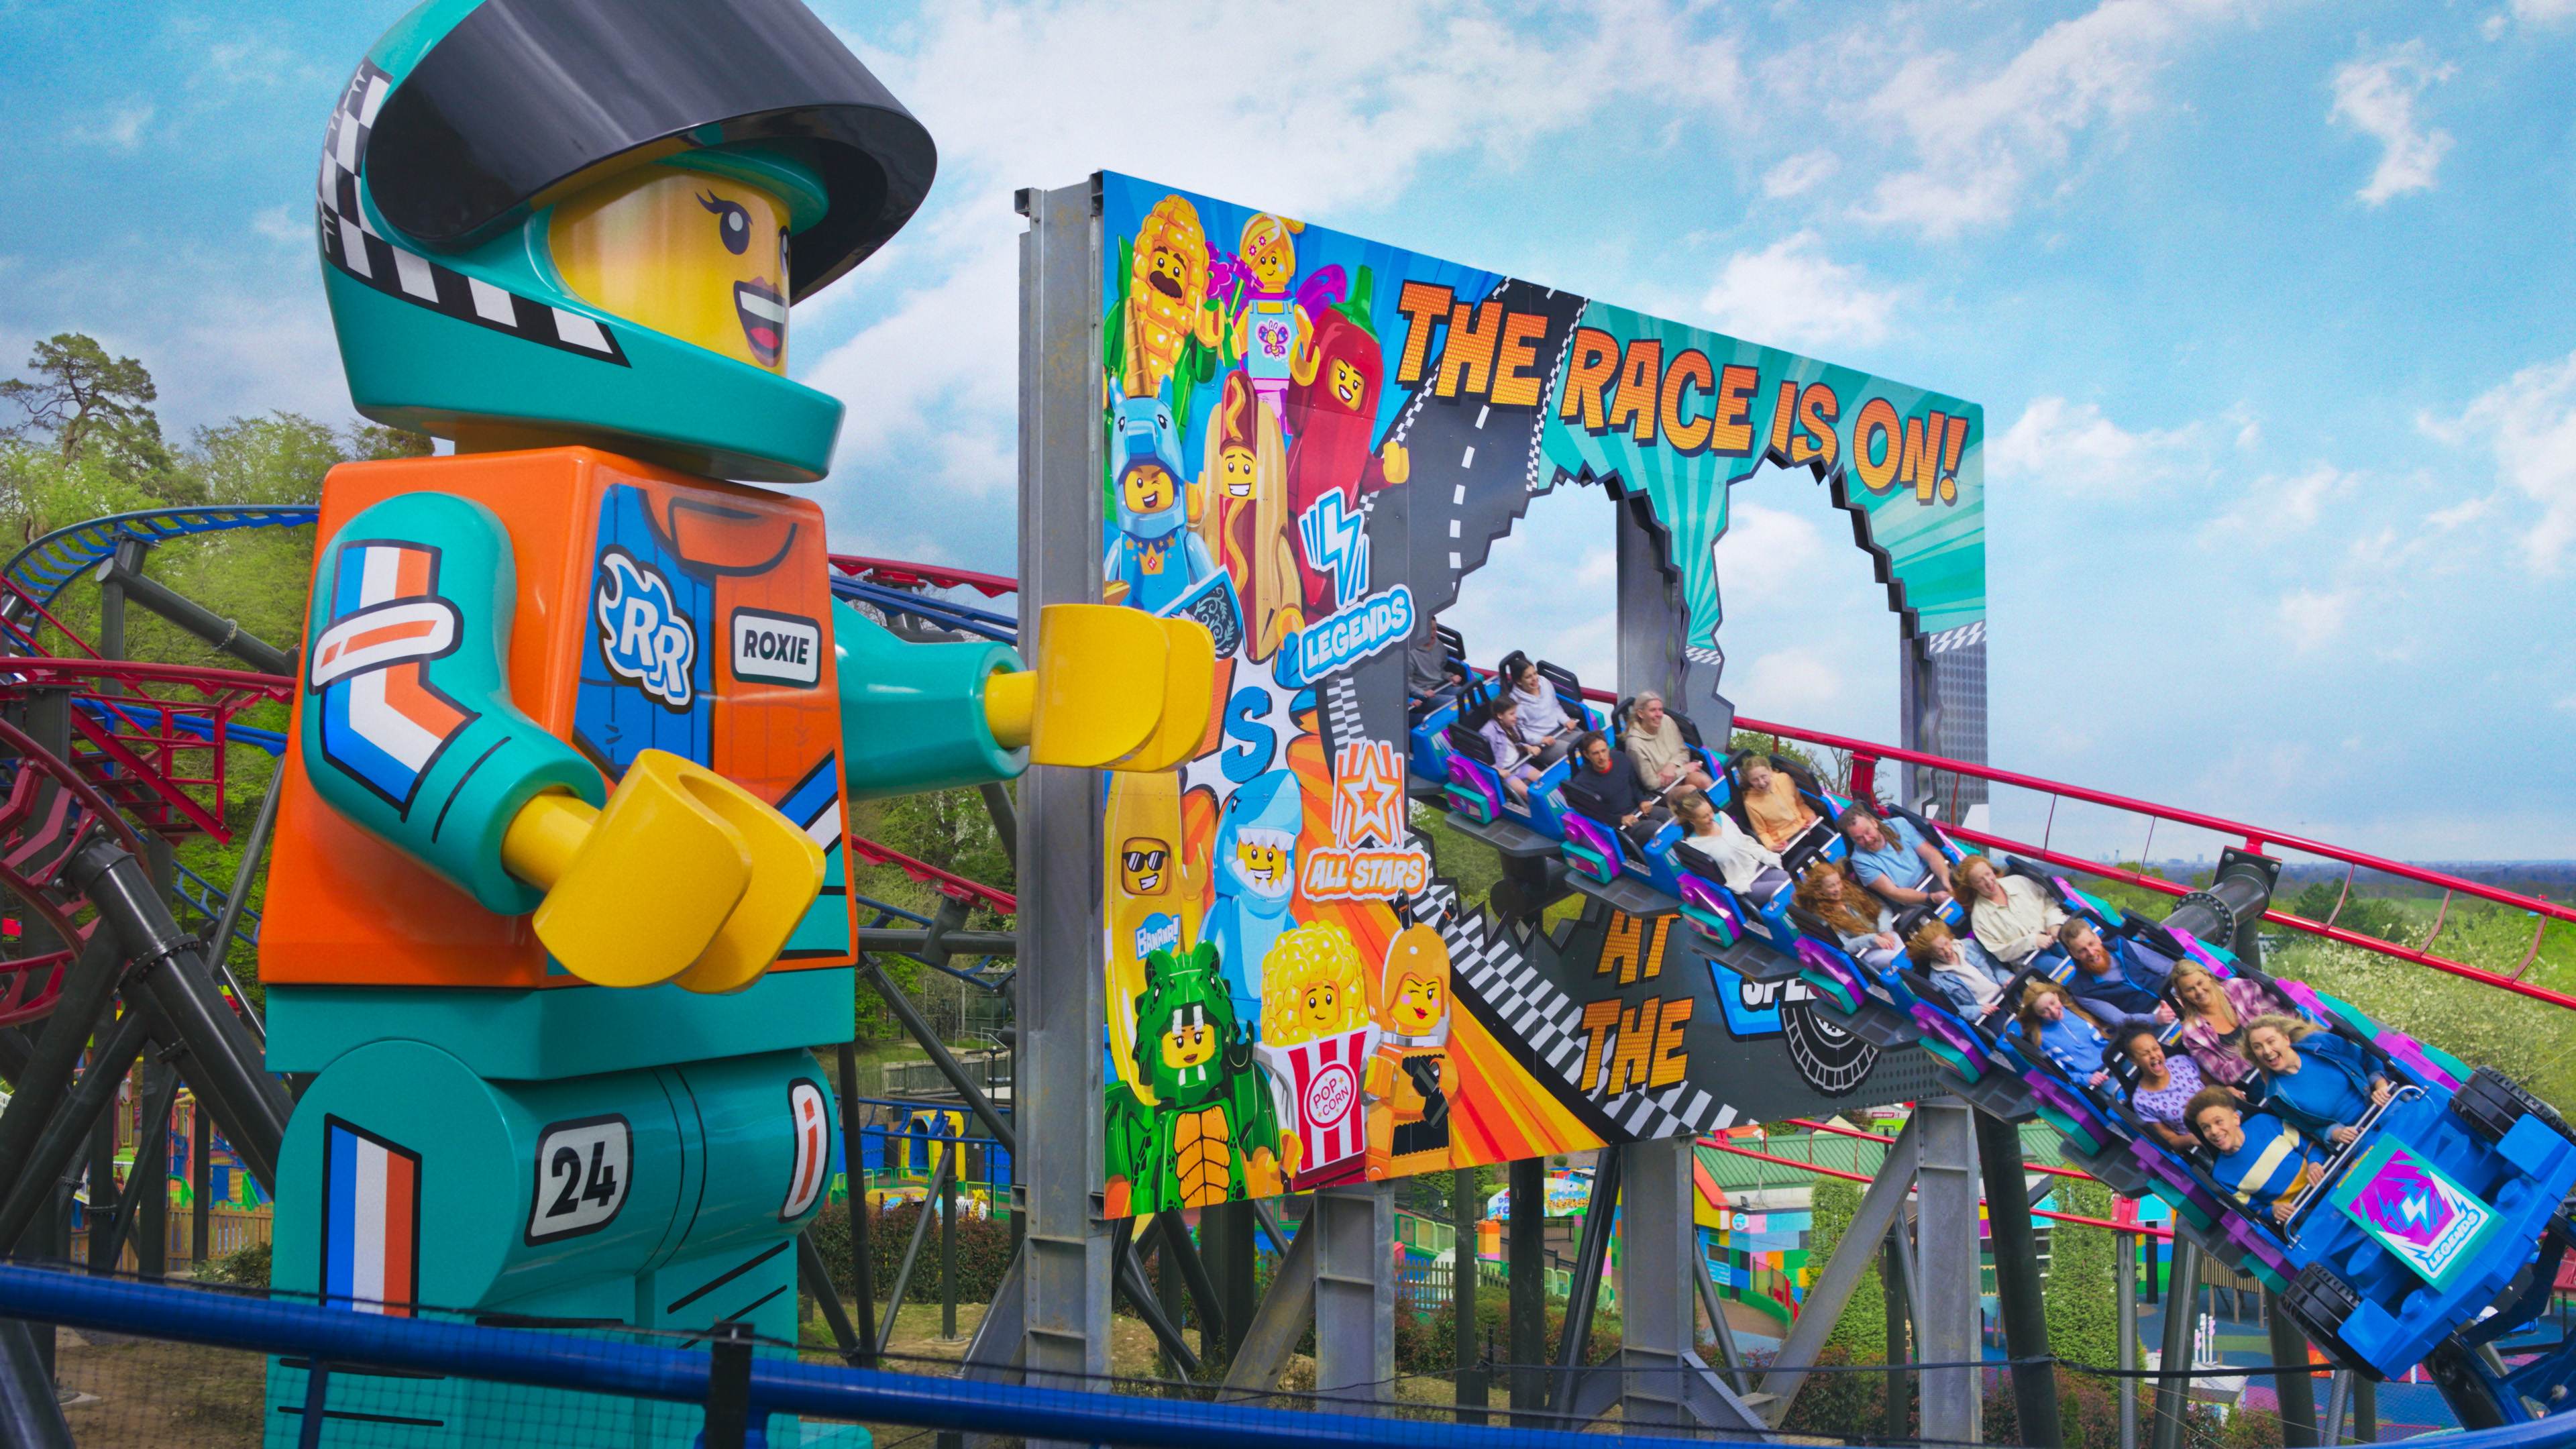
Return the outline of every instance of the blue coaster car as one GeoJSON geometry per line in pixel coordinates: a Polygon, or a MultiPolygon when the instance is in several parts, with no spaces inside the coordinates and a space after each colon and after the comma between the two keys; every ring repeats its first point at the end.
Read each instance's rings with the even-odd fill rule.
{"type": "Polygon", "coordinates": [[[1504,824],[1518,825],[1552,841],[1566,840],[1570,814],[1558,791],[1572,768],[1571,756],[1548,767],[1527,787],[1527,800],[1514,798],[1493,762],[1489,745],[1475,729],[1462,722],[1449,728],[1447,739],[1451,749],[1444,793],[1451,812],[1481,826],[1504,824]]]}
{"type": "Polygon", "coordinates": [[[2291,1257],[2298,1267],[2283,1300],[2310,1335],[2346,1366],[2386,1378],[2433,1359],[2438,1381],[2469,1426],[2525,1418],[2522,1399],[2536,1400],[2549,1413],[2569,1406],[2567,1349],[2509,1375],[2497,1376],[2471,1350],[2526,1325],[2547,1307],[2559,1265],[2576,1233],[2562,1205],[2576,1185],[2576,1140],[2558,1113],[2490,1069],[2480,1068],[2455,1093],[2418,1089],[2402,1092],[2337,1160],[2344,1179],[2311,1191],[2292,1220],[2291,1257]]]}

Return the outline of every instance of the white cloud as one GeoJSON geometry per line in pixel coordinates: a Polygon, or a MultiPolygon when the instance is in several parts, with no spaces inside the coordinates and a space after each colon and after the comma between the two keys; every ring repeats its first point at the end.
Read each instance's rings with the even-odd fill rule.
{"type": "Polygon", "coordinates": [[[2180,455],[2198,446],[2198,424],[2168,431],[2123,429],[2102,414],[2098,404],[2071,404],[2063,397],[2046,396],[2033,399],[2009,429],[1991,439],[1986,455],[1989,474],[1997,478],[2029,477],[2057,490],[2124,493],[2175,470],[2180,455]]]}
{"type": "Polygon", "coordinates": [[[2304,654],[2331,642],[2340,635],[2348,619],[2356,595],[2347,589],[2326,593],[2305,589],[2286,595],[2279,601],[2278,612],[2283,632],[2295,649],[2304,654]]]}
{"type": "Polygon", "coordinates": [[[1729,618],[1780,602],[1790,602],[1812,591],[1814,571],[1825,556],[1823,537],[1815,523],[1803,514],[1730,500],[1726,531],[1713,546],[1722,607],[1729,618]]]}
{"type": "Polygon", "coordinates": [[[837,476],[823,491],[834,527],[892,536],[941,528],[977,534],[975,558],[992,567],[1011,534],[1020,221],[1007,205],[1011,188],[1070,184],[1103,167],[1274,207],[1292,216],[1402,197],[1426,165],[1453,156],[1506,167],[1625,97],[1723,122],[1745,105],[1733,41],[1698,37],[1706,22],[1685,6],[1657,4],[1597,13],[1564,7],[1560,24],[1509,24],[1484,0],[1456,0],[1416,10],[1276,4],[1219,9],[1172,0],[1091,0],[1025,9],[985,0],[928,8],[919,24],[894,30],[843,0],[817,6],[939,141],[939,182],[923,212],[862,276],[797,309],[797,329],[821,337],[844,310],[870,309],[862,331],[827,351],[800,354],[796,376],[848,403],[837,476]]]}
{"type": "Polygon", "coordinates": [[[1839,169],[1839,158],[1829,150],[1817,149],[1789,157],[1771,168],[1763,177],[1763,190],[1768,197],[1779,198],[1800,194],[1834,175],[1839,169]]]}
{"type": "Polygon", "coordinates": [[[141,142],[143,130],[155,116],[157,108],[152,104],[139,102],[110,110],[100,125],[73,127],[70,133],[73,140],[106,145],[125,151],[135,151],[141,142]]]}
{"type": "Polygon", "coordinates": [[[1793,648],[1758,656],[1739,681],[1730,676],[1728,693],[1743,712],[1760,718],[1798,721],[1813,717],[1809,712],[1834,706],[1844,693],[1844,680],[1838,670],[1806,650],[1793,648]]]}
{"type": "Polygon", "coordinates": [[[1562,11],[1555,23],[1514,27],[1478,0],[1409,8],[1285,3],[1216,8],[1177,0],[1082,0],[1032,12],[981,2],[931,8],[920,45],[893,56],[869,49],[865,32],[846,35],[939,140],[945,173],[1011,171],[1004,184],[1065,183],[1103,166],[1299,211],[1393,197],[1430,157],[1469,148],[1507,162],[1619,96],[1653,96],[1663,105],[1729,114],[1744,104],[1734,42],[1695,38],[1687,10],[1662,4],[1562,11]]]}
{"type": "Polygon", "coordinates": [[[2357,476],[2321,463],[2289,479],[2267,474],[2254,480],[2232,508],[2211,520],[2207,530],[2214,534],[2252,528],[2271,538],[2314,526],[2328,500],[2349,491],[2357,476]]]}
{"type": "Polygon", "coordinates": [[[2454,142],[2447,132],[2421,129],[2415,111],[2416,100],[2431,85],[2451,77],[2454,67],[2428,63],[2421,41],[2414,41],[2370,59],[2357,59],[2339,68],[2333,79],[2335,102],[2329,119],[2342,121],[2383,144],[2382,156],[2369,181],[2355,195],[2374,207],[2406,192],[2431,189],[2439,163],[2454,142]]]}
{"type": "Polygon", "coordinates": [[[274,242],[308,245],[313,244],[314,234],[310,206],[299,207],[281,204],[254,213],[251,223],[252,232],[274,242]]]}
{"type": "Polygon", "coordinates": [[[2420,425],[2434,437],[2458,446],[2482,441],[2494,454],[2500,481],[2521,492],[2538,507],[2539,519],[2520,537],[2526,564],[2537,574],[2557,574],[2571,542],[2576,542],[2576,352],[2562,360],[2528,368],[2471,402],[2458,419],[2423,418],[2420,425]]]}
{"type": "Polygon", "coordinates": [[[1817,235],[1803,230],[1758,252],[1739,251],[1729,259],[1702,304],[1720,329],[1755,341],[1788,346],[1817,346],[1840,342],[1867,344],[1883,339],[1901,291],[1869,287],[1862,268],[1835,263],[1821,253],[1817,235]]]}
{"type": "Polygon", "coordinates": [[[2513,0],[2508,8],[2489,17],[2481,28],[2488,39],[2495,39],[2508,27],[2509,19],[2541,28],[2576,20],[2576,0],[2513,0]]]}
{"type": "Polygon", "coordinates": [[[1961,80],[1962,61],[1950,51],[1934,51],[1906,62],[1867,102],[1863,113],[1901,128],[1912,140],[1919,165],[1882,179],[1864,217],[1913,227],[1941,238],[2008,218],[2034,175],[2067,162],[2078,134],[2099,123],[2120,123],[2153,107],[2152,79],[2203,27],[2232,17],[2241,7],[2232,0],[2105,0],[2085,15],[2050,26],[1999,69],[1981,78],[1961,80]]]}

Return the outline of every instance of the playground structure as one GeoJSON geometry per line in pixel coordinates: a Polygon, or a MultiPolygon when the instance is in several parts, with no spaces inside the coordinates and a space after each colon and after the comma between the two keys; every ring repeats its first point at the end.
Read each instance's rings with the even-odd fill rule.
{"type": "MultiPolygon", "coordinates": [[[[2039,1318],[2017,1123],[2063,1139],[2066,1161],[2168,1207],[2186,1295],[2201,1254],[2263,1281],[2276,1360],[2329,1356],[2338,1394],[2422,1364],[2472,1429],[2558,1442],[2571,1355],[2508,1369],[2492,1342],[2535,1318],[2575,1237],[2576,1136],[2547,1104],[2263,963],[2261,921],[2475,981],[2553,1010],[2576,997],[2271,909],[2280,849],[2382,870],[2533,913],[2576,910],[2217,819],[1992,770],[1984,763],[1982,563],[1973,588],[1925,564],[1974,543],[1981,412],[1955,401],[1496,277],[1404,278],[1406,258],[1233,207],[1245,253],[1222,288],[1201,219],[1219,206],[1128,178],[1025,194],[1021,561],[1018,579],[825,551],[819,510],[720,478],[810,482],[827,462],[839,404],[785,381],[784,304],[833,280],[901,225],[929,182],[928,136],[793,0],[731,0],[744,25],[720,113],[682,117],[655,95],[554,128],[510,109],[609,52],[607,36],[545,53],[471,7],[426,7],[378,46],[334,112],[316,220],[354,396],[370,415],[503,449],[345,467],[317,507],[170,509],[116,516],[38,539],[0,571],[0,882],[24,907],[21,953],[0,964],[0,1243],[67,1258],[71,1184],[89,1147],[88,1263],[167,1242],[169,1135],[183,1086],[244,1171],[280,1203],[279,1300],[240,1311],[185,1295],[0,1268],[0,1413],[30,1443],[54,1443],[40,1322],[136,1329],[270,1354],[270,1441],[492,1440],[554,1415],[605,1443],[738,1442],[859,1411],[892,1420],[1074,1440],[1367,1438],[1367,1428],[1069,1393],[1106,1375],[1111,1303],[1227,1396],[1258,1398],[1311,1325],[1321,1402],[1358,1415],[1384,1407],[1404,1295],[1392,1180],[1508,1159],[1511,1400],[1524,1425],[1581,1425],[1618,1405],[1625,1430],[1776,1433],[1862,1271],[1893,1237],[1928,1441],[1980,1438],[1976,1224],[1986,1203],[2022,1436],[2054,1443],[2055,1394],[2039,1318]],[[1825,822],[1854,807],[1903,818],[1952,861],[1975,845],[2111,941],[2271,986],[2399,1086],[2285,1220],[2245,1210],[2215,1165],[2144,1134],[2118,1097],[1989,1023],[1961,1016],[1918,971],[1863,962],[1784,894],[1757,901],[1702,872],[1669,829],[1640,840],[1569,809],[1564,762],[1515,791],[1474,730],[1492,687],[1475,680],[1417,717],[1397,715],[1391,664],[1540,485],[1603,484],[1618,497],[1617,691],[1541,665],[1571,720],[1616,734],[1650,688],[1670,702],[1722,808],[1748,758],[1739,729],[1846,750],[1848,788],[1766,761],[1825,822]],[[1895,748],[1731,716],[1707,545],[1722,528],[1730,456],[1810,467],[1857,528],[1904,618],[1906,715],[1895,748]],[[1799,1294],[1799,1312],[1757,1388],[1700,1250],[1695,1148],[1755,1104],[1909,1101],[1843,1247],[1799,1294]],[[1018,1251],[965,1354],[966,1390],[889,1385],[861,1208],[893,1197],[1009,1213],[1018,1251]],[[2104,868],[1967,824],[1989,784],[2085,800],[2240,838],[2204,889],[2113,873],[2183,898],[2161,922],[2118,911],[2080,888],[2104,868]],[[161,543],[216,530],[316,526],[313,616],[300,649],[280,649],[178,596],[149,572],[161,543]],[[1020,870],[1018,891],[953,875],[848,833],[848,800],[974,786],[1020,870]],[[899,952],[963,984],[1011,996],[1012,1081],[978,1078],[881,970],[899,952]],[[808,1050],[848,1037],[863,979],[885,999],[954,1098],[868,1098],[842,1045],[836,1094],[808,1050]],[[283,758],[229,885],[180,875],[170,847],[194,834],[229,840],[227,749],[283,758]],[[1402,812],[1410,798],[1497,856],[1504,880],[1482,903],[1434,875],[1402,812]],[[1300,982],[1343,994],[1304,1037],[1255,1025],[1284,940],[1324,964],[1300,982]],[[1543,1259],[1544,1157],[1590,1143],[1581,1232],[1561,1270],[1543,1259]],[[1187,502],[1194,370],[1233,412],[1201,439],[1245,491],[1195,519],[1187,502]],[[191,669],[124,659],[124,619],[144,607],[248,666],[191,669]],[[808,1233],[837,1148],[852,1209],[855,1305],[808,1233]],[[620,206],[697,229],[679,264],[579,232],[620,206]],[[139,1063],[141,1137],[119,1193],[96,1126],[139,1063]],[[889,865],[936,889],[927,915],[850,890],[853,863],[889,865]],[[853,1372],[786,1363],[800,1288],[853,1372]],[[1586,1367],[1590,1324],[1619,1265],[1620,1356],[1586,1367]],[[1212,845],[1222,882],[1161,910],[1196,846],[1212,845]],[[268,1013],[222,963],[235,936],[257,940],[268,1013]],[[102,590],[94,643],[53,609],[85,577],[102,590]],[[1553,1271],[1569,1304],[1559,1361],[1542,1363],[1543,1301],[1553,1271]],[[1296,289],[1292,235],[1382,269],[1319,267],[1296,289]],[[719,283],[729,306],[656,312],[665,293],[719,283]],[[1774,380],[1771,446],[1756,450],[1753,397],[1774,380]],[[1294,550],[1272,468],[1303,496],[1294,550]],[[970,905],[1014,918],[1007,933],[965,929],[970,905]],[[1545,913],[1581,896],[1580,916],[1550,930],[1545,913]]],[[[625,62],[690,74],[710,58],[660,31],[621,38],[625,62]]],[[[1831,828],[1799,837],[1792,867],[1847,849],[1831,828]]],[[[919,1218],[891,1299],[899,1306],[934,1215],[919,1218]]],[[[1449,1225],[1453,1276],[1469,1271],[1471,1218],[1449,1225]]],[[[2158,1449],[2180,1431],[2174,1380],[2157,1415],[2158,1449]]]]}

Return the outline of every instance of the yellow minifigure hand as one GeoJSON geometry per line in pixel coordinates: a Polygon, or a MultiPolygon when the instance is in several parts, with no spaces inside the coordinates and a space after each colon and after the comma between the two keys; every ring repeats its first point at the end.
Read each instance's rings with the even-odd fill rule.
{"type": "Polygon", "coordinates": [[[819,893],[826,868],[821,849],[782,815],[731,781],[672,753],[650,749],[639,754],[603,808],[595,809],[565,793],[542,794],[520,809],[502,840],[502,863],[515,874],[547,892],[531,923],[550,954],[575,976],[606,987],[646,987],[674,980],[690,991],[719,994],[743,990],[762,977],[819,893]]]}
{"type": "Polygon", "coordinates": [[[989,676],[985,683],[986,721],[1003,748],[1029,747],[1032,763],[1149,772],[1171,769],[1195,754],[1207,731],[1215,673],[1213,641],[1205,627],[1192,620],[1161,618],[1109,605],[1050,605],[1042,609],[1034,669],[989,676]]]}
{"type": "Polygon", "coordinates": [[[1282,1166],[1267,1149],[1256,1148],[1247,1155],[1245,1166],[1245,1198],[1254,1199],[1280,1196],[1286,1189],[1283,1179],[1293,1168],[1283,1171],[1282,1166]]]}
{"type": "Polygon", "coordinates": [[[1390,485],[1402,485],[1409,480],[1409,456],[1403,444],[1390,439],[1382,450],[1382,465],[1385,478],[1390,485]]]}

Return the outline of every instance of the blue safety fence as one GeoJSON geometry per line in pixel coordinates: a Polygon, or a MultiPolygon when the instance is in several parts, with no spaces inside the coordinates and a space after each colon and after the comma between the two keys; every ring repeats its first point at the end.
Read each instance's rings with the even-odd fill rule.
{"type": "MultiPolygon", "coordinates": [[[[1080,1443],[1282,1449],[1391,1444],[1428,1449],[1581,1449],[1590,1442],[1566,1430],[1482,1428],[1441,1421],[1450,1412],[1423,1405],[1385,1405],[1375,1414],[1297,1411],[1253,1403],[1213,1403],[1214,1386],[1093,1379],[1126,1392],[855,1369],[807,1347],[692,1332],[646,1333],[616,1327],[532,1328],[498,1315],[386,1314],[256,1292],[144,1284],[10,1264],[0,1267],[0,1315],[77,1331],[94,1344],[131,1340],[220,1351],[234,1372],[266,1355],[254,1443],[297,1445],[307,1413],[322,1413],[322,1444],[542,1443],[556,1449],[749,1446],[895,1446],[917,1431],[959,1431],[1080,1443]],[[760,1438],[728,1431],[745,1424],[760,1438]]],[[[147,1423],[122,1420],[121,1431],[59,1442],[158,1442],[147,1423]]],[[[9,1443],[48,1444],[21,1425],[0,1424],[9,1443]]],[[[1267,1396],[1322,1409],[1351,1409],[1303,1395],[1267,1396]]],[[[1640,1446],[1709,1441],[1633,1434],[1640,1446]]],[[[204,1432],[190,1425],[189,1443],[227,1442],[204,1432]]],[[[74,1403],[67,1416],[80,1420],[96,1406],[74,1403]]]]}

